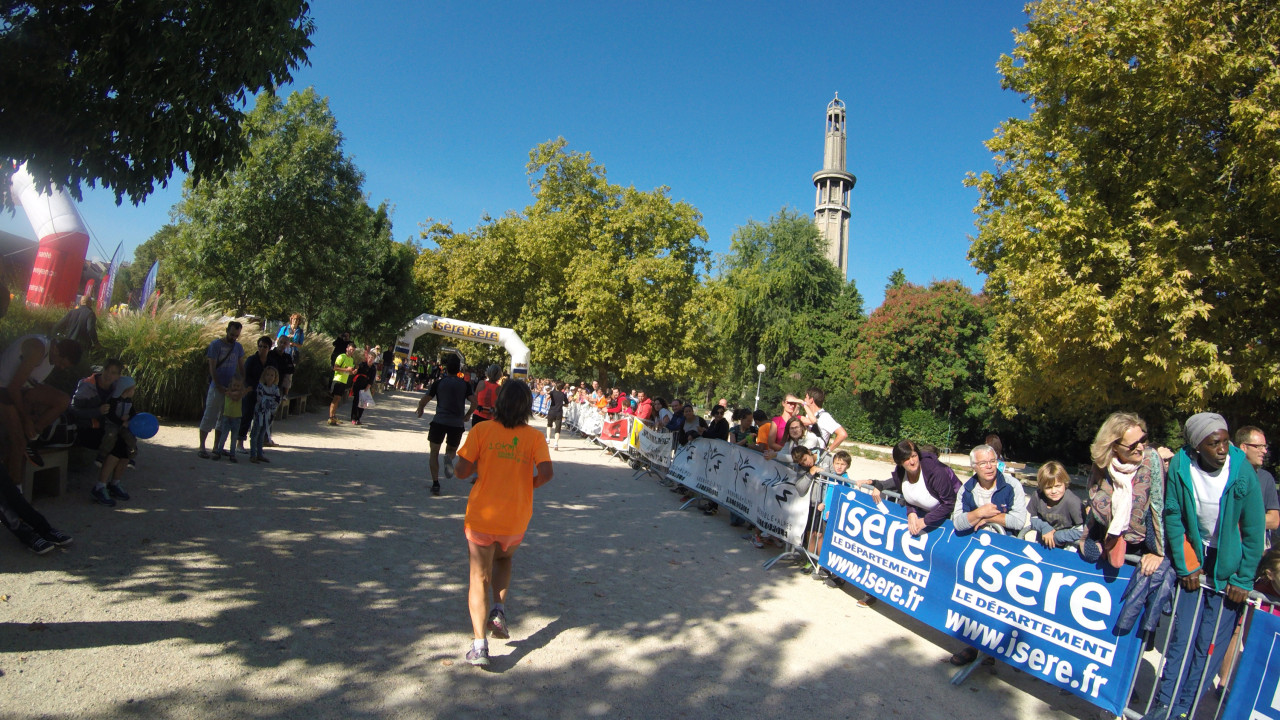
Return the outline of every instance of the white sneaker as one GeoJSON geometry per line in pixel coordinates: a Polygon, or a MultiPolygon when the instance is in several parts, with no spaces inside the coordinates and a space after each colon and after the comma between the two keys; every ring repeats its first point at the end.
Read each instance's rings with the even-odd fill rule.
{"type": "Polygon", "coordinates": [[[445,460],[443,464],[444,468],[445,478],[454,478],[453,465],[451,461],[445,460]]]}

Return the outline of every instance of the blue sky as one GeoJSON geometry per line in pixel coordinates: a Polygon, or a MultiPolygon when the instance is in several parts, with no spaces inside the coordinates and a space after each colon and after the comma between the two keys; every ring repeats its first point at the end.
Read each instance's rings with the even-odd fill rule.
{"type": "MultiPolygon", "coordinates": [[[[821,167],[826,105],[837,91],[848,108],[848,169],[859,178],[851,197],[850,270],[871,309],[881,302],[887,275],[901,266],[912,283],[954,277],[977,289],[983,280],[966,261],[978,193],[963,186],[964,173],[992,168],[991,154],[982,146],[1002,120],[1029,112],[1020,97],[1001,89],[994,63],[1013,48],[1012,30],[1027,22],[1021,3],[672,3],[439,3],[314,1],[311,64],[295,73],[295,87],[313,86],[329,100],[350,154],[366,176],[365,190],[373,204],[385,199],[394,206],[394,235],[402,240],[416,235],[419,223],[431,216],[462,229],[532,202],[524,170],[530,148],[559,135],[606,166],[611,182],[648,189],[661,185],[702,212],[711,251],[726,252],[734,230],[750,219],[764,221],[785,206],[811,215],[815,196],[810,176],[821,167]]],[[[94,236],[89,256],[101,257],[123,242],[127,253],[167,222],[182,182],[178,178],[139,207],[115,205],[109,193],[87,190],[80,211],[94,236]]],[[[21,210],[0,218],[0,229],[34,238],[21,210]]]]}

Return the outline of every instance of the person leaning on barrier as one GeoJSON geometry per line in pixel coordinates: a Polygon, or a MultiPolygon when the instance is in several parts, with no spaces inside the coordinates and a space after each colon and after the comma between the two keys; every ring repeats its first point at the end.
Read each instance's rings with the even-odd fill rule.
{"type": "Polygon", "coordinates": [[[998,456],[994,449],[984,444],[976,447],[969,453],[974,475],[962,485],[951,518],[958,534],[964,534],[977,530],[983,530],[1006,534],[1016,534],[1027,526],[1026,496],[1020,481],[1007,479],[997,468],[998,456]]]}
{"type": "Polygon", "coordinates": [[[1113,567],[1121,567],[1125,554],[1141,554],[1139,572],[1149,576],[1160,567],[1165,555],[1164,499],[1165,483],[1163,464],[1157,451],[1147,444],[1147,426],[1141,418],[1131,413],[1117,412],[1109,416],[1100,427],[1091,446],[1091,471],[1087,481],[1088,505],[1085,536],[1081,541],[1080,554],[1086,560],[1093,563],[1105,555],[1113,567]]]}
{"type": "Polygon", "coordinates": [[[1147,718],[1177,717],[1189,712],[1199,696],[1210,687],[1254,582],[1262,553],[1265,522],[1261,493],[1257,478],[1244,452],[1230,444],[1226,421],[1217,413],[1200,413],[1188,419],[1184,427],[1186,443],[1170,461],[1165,498],[1164,517],[1171,559],[1183,591],[1178,597],[1176,613],[1154,706],[1147,718]],[[1183,673],[1184,657],[1189,650],[1191,655],[1183,673]],[[1197,686],[1203,672],[1204,682],[1197,686]]]}
{"type": "Polygon", "coordinates": [[[728,441],[730,432],[729,422],[725,417],[726,408],[721,405],[715,405],[711,411],[711,421],[708,428],[703,436],[709,439],[716,439],[728,441]]]}
{"type": "MultiPolygon", "coordinates": [[[[1001,533],[1016,534],[1028,525],[1027,500],[1020,481],[1007,479],[997,466],[998,454],[990,445],[982,444],[972,449],[969,455],[975,474],[962,485],[951,518],[958,536],[980,530],[1001,533]]],[[[951,656],[949,661],[956,666],[967,665],[977,659],[978,651],[972,647],[966,647],[951,656]]]]}
{"type": "Polygon", "coordinates": [[[908,528],[912,535],[919,535],[940,525],[952,516],[962,483],[951,468],[942,463],[934,453],[922,450],[911,440],[904,439],[893,447],[892,454],[896,467],[889,479],[882,481],[858,480],[857,485],[873,485],[879,490],[891,490],[901,494],[908,513],[908,528]]]}

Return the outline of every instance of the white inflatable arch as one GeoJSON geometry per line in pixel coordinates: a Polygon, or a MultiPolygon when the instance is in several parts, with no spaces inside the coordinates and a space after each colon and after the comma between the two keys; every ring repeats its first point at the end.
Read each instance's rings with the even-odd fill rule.
{"type": "Polygon", "coordinates": [[[523,379],[527,377],[530,350],[512,329],[484,325],[440,317],[430,314],[422,314],[415,319],[401,335],[396,343],[395,352],[408,356],[411,352],[415,339],[424,334],[433,334],[462,339],[493,345],[501,344],[511,357],[510,375],[514,378],[523,379]]]}

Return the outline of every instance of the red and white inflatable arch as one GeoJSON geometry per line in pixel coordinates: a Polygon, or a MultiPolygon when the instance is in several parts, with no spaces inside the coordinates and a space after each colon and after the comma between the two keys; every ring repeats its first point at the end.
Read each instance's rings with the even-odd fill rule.
{"type": "Polygon", "coordinates": [[[10,183],[15,204],[22,206],[39,240],[39,246],[26,297],[27,304],[32,306],[71,305],[75,302],[89,243],[89,234],[71,198],[62,188],[52,187],[40,189],[23,165],[14,172],[10,183]]]}

